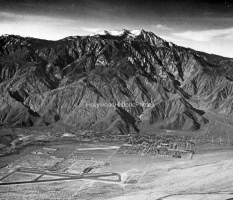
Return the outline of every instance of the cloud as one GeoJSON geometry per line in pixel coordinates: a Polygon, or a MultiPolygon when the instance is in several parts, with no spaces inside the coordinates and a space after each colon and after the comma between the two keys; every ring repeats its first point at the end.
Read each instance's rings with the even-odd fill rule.
{"type": "Polygon", "coordinates": [[[0,17],[7,17],[5,18],[9,17],[7,18],[16,17],[16,14],[11,13],[7,12],[0,12],[0,17]]]}
{"type": "Polygon", "coordinates": [[[204,42],[210,41],[216,38],[216,37],[220,39],[226,40],[228,39],[232,39],[233,37],[233,28],[229,28],[227,29],[217,29],[201,31],[188,31],[180,33],[172,33],[172,35],[177,36],[177,37],[186,39],[195,41],[204,42]]]}
{"type": "Polygon", "coordinates": [[[164,30],[172,30],[172,28],[165,25],[159,24],[157,25],[152,25],[152,29],[153,28],[164,30]]]}
{"type": "Polygon", "coordinates": [[[82,27],[81,29],[87,32],[95,33],[101,30],[103,29],[98,28],[94,28],[88,27],[90,28],[86,27],[82,27]]]}
{"type": "Polygon", "coordinates": [[[158,37],[160,37],[165,40],[168,41],[175,43],[178,42],[183,41],[185,40],[181,38],[177,38],[173,36],[174,37],[170,36],[172,37],[169,36],[161,35],[158,37]]]}
{"type": "Polygon", "coordinates": [[[79,28],[85,26],[84,23],[77,20],[72,20],[74,19],[56,17],[30,14],[24,14],[9,12],[0,12],[0,35],[5,34],[12,34],[24,36],[29,37],[34,37],[43,39],[56,40],[61,39],[68,36],[75,35],[87,35],[85,31],[79,28]]]}
{"type": "Polygon", "coordinates": [[[71,19],[66,19],[62,18],[62,19],[58,17],[54,17],[41,15],[28,14],[24,14],[9,12],[4,12],[0,11],[0,22],[15,22],[22,23],[26,22],[41,23],[54,24],[59,25],[64,24],[73,23],[76,21],[71,19]]]}
{"type": "Polygon", "coordinates": [[[222,38],[222,40],[229,40],[233,41],[233,34],[229,35],[227,35],[222,38]]]}

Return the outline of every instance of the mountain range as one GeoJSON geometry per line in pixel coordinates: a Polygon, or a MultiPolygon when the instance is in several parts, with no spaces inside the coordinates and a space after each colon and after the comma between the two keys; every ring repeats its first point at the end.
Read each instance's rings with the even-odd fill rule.
{"type": "Polygon", "coordinates": [[[233,125],[233,107],[232,103],[233,95],[233,59],[205,53],[178,46],[162,39],[153,33],[142,30],[119,30],[117,31],[105,31],[89,36],[72,36],[56,41],[52,41],[12,35],[6,35],[0,36],[0,126],[6,127],[44,126],[60,122],[80,130],[85,130],[89,129],[112,134],[121,134],[145,132],[160,130],[175,130],[179,131],[214,130],[220,131],[219,128],[233,125]]]}

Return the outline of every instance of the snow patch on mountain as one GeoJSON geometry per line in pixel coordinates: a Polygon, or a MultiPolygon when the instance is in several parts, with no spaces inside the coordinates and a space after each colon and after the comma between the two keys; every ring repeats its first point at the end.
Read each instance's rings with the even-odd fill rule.
{"type": "Polygon", "coordinates": [[[142,33],[142,30],[140,29],[136,30],[132,30],[129,32],[133,35],[138,36],[142,33]]]}
{"type": "Polygon", "coordinates": [[[105,30],[97,32],[91,35],[108,35],[117,36],[121,36],[126,35],[131,37],[140,36],[138,35],[142,34],[142,30],[141,29],[137,30],[130,30],[130,31],[123,29],[119,30],[111,30],[107,31],[105,30]]]}

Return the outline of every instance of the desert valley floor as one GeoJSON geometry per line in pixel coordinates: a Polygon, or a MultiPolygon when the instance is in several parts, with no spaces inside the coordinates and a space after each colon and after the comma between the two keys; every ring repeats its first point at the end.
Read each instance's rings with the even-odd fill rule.
{"type": "Polygon", "coordinates": [[[104,199],[119,200],[160,200],[164,199],[169,200],[199,200],[203,199],[216,200],[225,200],[233,198],[233,171],[232,146],[224,144],[211,144],[209,143],[196,145],[196,149],[191,160],[190,155],[185,155],[180,158],[176,158],[166,155],[158,155],[151,153],[129,153],[130,145],[124,144],[124,140],[114,141],[99,141],[93,142],[87,140],[79,141],[68,134],[66,134],[42,145],[37,145],[29,146],[20,151],[17,155],[2,156],[0,159],[1,166],[0,173],[0,199],[8,200],[19,199],[30,199],[43,200],[47,199],[66,200],[87,200],[96,199],[100,200],[104,199]],[[89,168],[87,175],[83,174],[83,170],[89,168]],[[25,182],[24,184],[16,183],[18,182],[25,182]],[[44,180],[54,180],[46,182],[44,180]],[[60,179],[55,182],[54,179],[60,179]],[[39,172],[39,174],[33,172],[39,172]]]}

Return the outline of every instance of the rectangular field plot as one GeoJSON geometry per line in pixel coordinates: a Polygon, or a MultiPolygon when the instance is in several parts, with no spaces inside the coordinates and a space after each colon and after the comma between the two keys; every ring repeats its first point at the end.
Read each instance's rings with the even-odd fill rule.
{"type": "Polygon", "coordinates": [[[70,156],[76,149],[74,148],[60,148],[54,152],[53,153],[52,155],[60,158],[66,158],[70,156]]]}
{"type": "Polygon", "coordinates": [[[95,161],[81,160],[83,161],[79,160],[81,161],[77,161],[67,168],[66,172],[71,173],[82,173],[84,169],[86,169],[88,167],[93,167],[93,170],[92,168],[91,173],[93,173],[97,171],[99,169],[95,167],[98,166],[99,166],[103,164],[103,162],[99,161],[95,161]]]}
{"type": "Polygon", "coordinates": [[[3,180],[2,182],[6,182],[19,181],[29,181],[34,179],[37,178],[38,175],[33,174],[29,174],[17,172],[16,172],[12,174],[3,180]]]}
{"type": "Polygon", "coordinates": [[[90,166],[95,162],[91,161],[78,161],[74,163],[69,167],[67,168],[66,172],[71,173],[82,173],[84,169],[88,167],[89,166],[90,166]]]}
{"type": "Polygon", "coordinates": [[[26,168],[30,168],[47,169],[53,167],[55,164],[63,160],[63,158],[49,157],[40,156],[36,155],[30,155],[32,156],[27,156],[23,161],[14,166],[14,168],[18,168],[22,167],[26,168]]]}
{"type": "Polygon", "coordinates": [[[73,155],[69,158],[80,160],[96,160],[103,161],[105,160],[114,153],[117,149],[100,150],[96,149],[97,150],[89,150],[91,151],[83,150],[78,150],[72,154],[73,155]]]}
{"type": "Polygon", "coordinates": [[[64,171],[74,163],[78,160],[74,159],[64,159],[63,161],[58,163],[52,167],[52,171],[62,172],[64,171]]]}

